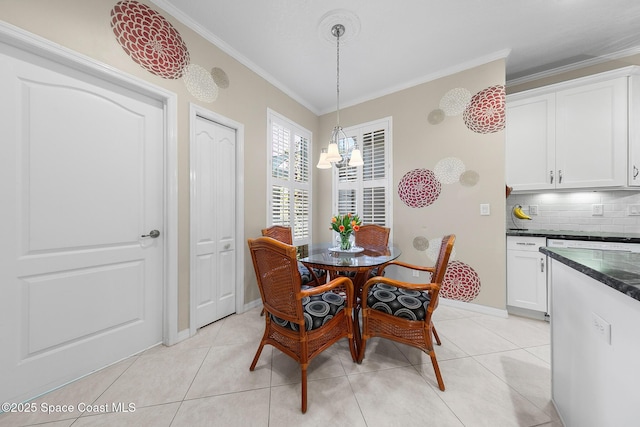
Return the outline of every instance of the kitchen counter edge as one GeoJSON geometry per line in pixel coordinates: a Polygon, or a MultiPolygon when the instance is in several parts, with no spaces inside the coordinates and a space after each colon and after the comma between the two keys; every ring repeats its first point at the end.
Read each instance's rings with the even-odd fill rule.
{"type": "MultiPolygon", "coordinates": [[[[640,301],[640,285],[635,284],[631,284],[627,281],[612,276],[587,265],[579,260],[584,258],[585,253],[604,252],[600,250],[584,249],[574,249],[558,248],[542,247],[538,250],[544,254],[612,288],[634,299],[640,301]]],[[[624,253],[624,256],[636,256],[640,262],[640,254],[634,254],[624,253]]],[[[611,252],[611,256],[616,256],[615,252],[611,252]]],[[[638,274],[637,270],[631,273],[638,274]]]]}
{"type": "Polygon", "coordinates": [[[611,242],[634,243],[640,243],[640,234],[634,233],[617,233],[597,232],[575,231],[553,230],[546,230],[542,229],[538,230],[530,229],[506,229],[506,236],[519,236],[542,237],[553,239],[576,240],[590,241],[611,242]]]}

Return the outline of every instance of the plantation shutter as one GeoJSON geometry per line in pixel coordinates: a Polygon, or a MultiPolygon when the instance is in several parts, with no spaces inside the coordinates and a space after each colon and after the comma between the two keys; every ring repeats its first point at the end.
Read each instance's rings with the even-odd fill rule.
{"type": "Polygon", "coordinates": [[[292,228],[293,244],[297,246],[311,243],[311,172],[310,168],[311,150],[311,133],[274,112],[269,111],[269,120],[271,128],[269,149],[270,153],[270,173],[268,177],[269,196],[267,225],[281,225],[292,228]]]}
{"type": "Polygon", "coordinates": [[[383,120],[345,129],[348,139],[341,146],[341,152],[349,153],[356,142],[361,150],[364,162],[363,167],[354,167],[344,166],[335,170],[334,175],[335,183],[334,200],[334,208],[337,214],[345,214],[352,213],[360,215],[363,224],[378,224],[384,226],[390,226],[391,222],[391,195],[390,144],[390,118],[383,120]]]}

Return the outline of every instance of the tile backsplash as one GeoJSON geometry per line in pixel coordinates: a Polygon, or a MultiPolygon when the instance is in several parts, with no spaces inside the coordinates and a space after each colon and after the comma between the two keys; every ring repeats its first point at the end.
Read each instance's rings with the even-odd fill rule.
{"type": "Polygon", "coordinates": [[[506,200],[506,228],[524,228],[533,230],[540,229],[582,231],[628,233],[640,233],[640,191],[624,190],[626,191],[591,191],[567,193],[561,192],[549,193],[511,194],[506,200]],[[521,205],[524,211],[530,214],[532,220],[521,220],[514,217],[511,213],[513,206],[517,204],[521,205]],[[533,216],[530,212],[532,206],[537,206],[538,214],[533,216]],[[602,205],[602,215],[593,215],[600,207],[593,205],[602,205]],[[629,215],[636,212],[638,215],[629,215]]]}

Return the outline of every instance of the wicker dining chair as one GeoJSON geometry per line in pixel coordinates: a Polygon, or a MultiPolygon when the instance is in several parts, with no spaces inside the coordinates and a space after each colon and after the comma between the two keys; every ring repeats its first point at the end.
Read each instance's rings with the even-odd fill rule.
{"type": "Polygon", "coordinates": [[[434,267],[417,266],[399,261],[390,261],[380,267],[380,275],[388,265],[392,265],[413,270],[423,271],[431,274],[431,283],[408,283],[380,276],[369,279],[363,287],[362,309],[361,307],[363,325],[358,360],[361,363],[365,355],[366,341],[370,338],[377,336],[413,346],[419,348],[430,356],[440,390],[444,392],[445,388],[434,350],[432,335],[436,339],[437,345],[442,345],[432,321],[432,315],[438,304],[438,294],[443,282],[446,270],[455,240],[455,235],[449,235],[442,238],[438,259],[434,267]]]}
{"type": "Polygon", "coordinates": [[[387,247],[390,233],[390,228],[381,226],[376,224],[368,224],[366,225],[361,225],[355,235],[355,245],[364,248],[370,248],[387,247]]]}
{"type": "MultiPolygon", "coordinates": [[[[390,234],[390,228],[381,226],[376,224],[368,224],[366,225],[361,225],[355,235],[355,245],[367,249],[372,249],[387,248],[390,234]]],[[[339,271],[329,275],[331,278],[341,276],[346,276],[352,278],[356,275],[354,272],[339,271]]],[[[372,269],[369,276],[373,277],[378,275],[378,269],[372,269]]]]}
{"type": "Polygon", "coordinates": [[[301,279],[297,268],[296,251],[294,247],[268,237],[261,237],[256,239],[249,239],[248,243],[265,312],[265,331],[250,368],[253,372],[265,344],[270,344],[298,362],[301,369],[302,393],[302,413],[307,411],[307,370],[309,362],[323,351],[342,338],[347,338],[353,362],[358,361],[353,334],[353,284],[349,278],[341,277],[322,285],[301,290],[301,279]],[[347,291],[344,298],[331,290],[340,287],[347,291]]]}
{"type": "Polygon", "coordinates": [[[272,226],[261,230],[262,236],[272,237],[272,238],[292,246],[293,242],[291,228],[283,226],[277,225],[272,226]]]}
{"type": "MultiPolygon", "coordinates": [[[[316,286],[325,283],[327,279],[327,273],[325,270],[317,269],[310,269],[299,262],[298,264],[298,268],[300,272],[303,286],[316,286]]],[[[293,240],[292,235],[291,228],[289,227],[278,225],[274,225],[272,226],[261,230],[262,236],[270,237],[287,244],[292,245],[293,240]]]]}

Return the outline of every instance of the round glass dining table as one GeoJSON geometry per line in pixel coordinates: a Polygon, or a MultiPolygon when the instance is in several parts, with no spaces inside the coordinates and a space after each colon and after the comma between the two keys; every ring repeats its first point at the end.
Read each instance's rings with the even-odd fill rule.
{"type": "Polygon", "coordinates": [[[353,248],[348,251],[340,251],[334,243],[310,244],[307,256],[298,260],[310,269],[328,270],[329,278],[337,277],[340,271],[352,280],[354,289],[354,304],[355,310],[354,319],[356,345],[359,349],[360,333],[359,322],[355,321],[358,317],[360,305],[362,289],[366,281],[370,276],[373,269],[397,258],[401,255],[401,250],[395,246],[383,247],[353,248]]]}

